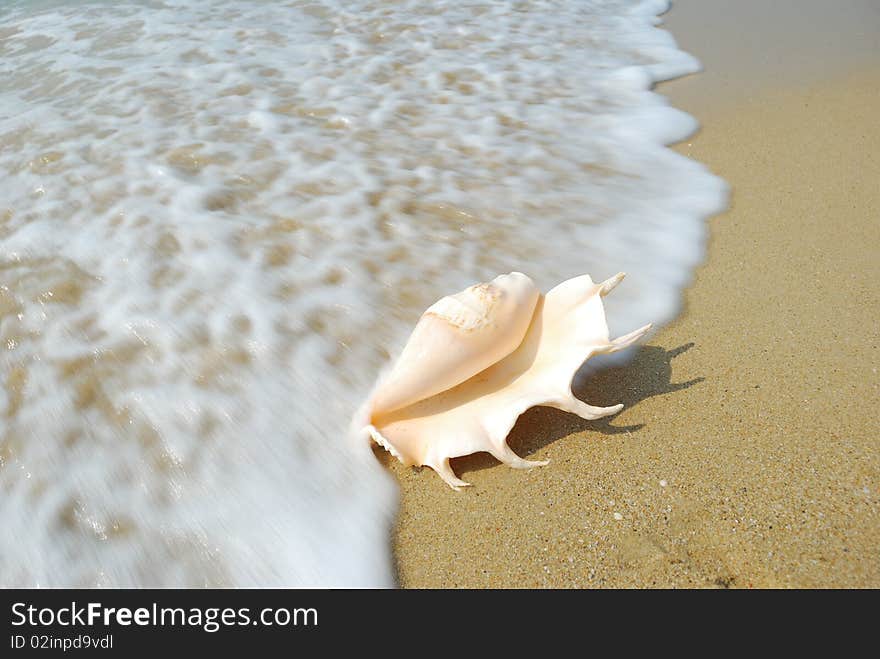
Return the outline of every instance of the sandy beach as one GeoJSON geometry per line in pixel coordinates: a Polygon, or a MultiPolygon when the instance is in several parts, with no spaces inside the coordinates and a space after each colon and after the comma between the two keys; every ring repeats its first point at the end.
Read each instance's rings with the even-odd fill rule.
{"type": "MultiPolygon", "coordinates": [[[[730,28],[727,39],[716,39],[719,26],[696,29],[717,3],[679,3],[663,20],[682,46],[703,61],[706,72],[658,88],[674,104],[700,119],[702,132],[674,148],[706,165],[732,186],[730,211],[710,220],[707,257],[684,296],[682,315],[650,338],[631,363],[594,376],[577,394],[594,405],[626,404],[624,411],[609,420],[593,423],[547,408],[531,409],[517,424],[508,443],[522,457],[551,460],[547,467],[525,472],[508,469],[484,453],[453,461],[454,469],[474,487],[456,494],[428,469],[409,469],[380,454],[400,482],[402,499],[394,544],[400,584],[409,587],[880,587],[880,415],[877,408],[880,379],[880,128],[880,62],[870,62],[871,43],[876,44],[876,12],[857,3],[875,27],[856,16],[838,22],[860,32],[804,45],[803,37],[817,26],[807,18],[791,26],[762,24],[757,39],[787,34],[787,41],[776,41],[767,62],[755,55],[762,44],[752,44],[742,61],[732,55],[738,29],[730,28]],[[851,58],[840,57],[817,71],[808,61],[847,42],[851,58]]],[[[740,20],[761,23],[757,8],[745,9],[740,20]]]]}

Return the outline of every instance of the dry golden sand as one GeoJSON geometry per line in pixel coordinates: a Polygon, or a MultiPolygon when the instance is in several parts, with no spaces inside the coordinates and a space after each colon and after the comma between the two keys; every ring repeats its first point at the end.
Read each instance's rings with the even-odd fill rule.
{"type": "Polygon", "coordinates": [[[878,418],[880,273],[880,74],[868,73],[807,85],[696,113],[705,127],[698,138],[676,147],[725,178],[734,189],[730,211],[710,221],[708,258],[685,295],[685,310],[678,320],[650,339],[631,364],[596,376],[581,393],[593,405],[625,403],[626,409],[608,422],[588,422],[554,410],[534,409],[520,419],[509,442],[520,455],[552,461],[548,467],[525,472],[511,470],[483,454],[453,461],[456,471],[475,486],[456,494],[428,469],[415,470],[388,463],[401,484],[402,501],[395,541],[400,583],[403,587],[880,587],[880,422],[878,418]]]}

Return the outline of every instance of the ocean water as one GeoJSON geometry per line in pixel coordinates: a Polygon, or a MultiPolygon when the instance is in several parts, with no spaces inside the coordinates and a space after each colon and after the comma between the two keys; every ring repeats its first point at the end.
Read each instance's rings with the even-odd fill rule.
{"type": "Polygon", "coordinates": [[[351,1],[151,0],[120,2],[30,0],[6,3],[0,11],[0,521],[0,585],[225,585],[394,586],[390,538],[397,488],[366,445],[350,437],[348,423],[378,374],[404,341],[421,312],[439,297],[515,269],[529,274],[544,289],[584,272],[599,280],[625,269],[630,277],[606,302],[613,333],[670,320],[703,250],[705,218],[725,206],[725,185],[700,165],[663,147],[692,133],[697,123],[651,90],[653,82],[695,71],[699,64],[657,26],[666,1],[351,1]]]}

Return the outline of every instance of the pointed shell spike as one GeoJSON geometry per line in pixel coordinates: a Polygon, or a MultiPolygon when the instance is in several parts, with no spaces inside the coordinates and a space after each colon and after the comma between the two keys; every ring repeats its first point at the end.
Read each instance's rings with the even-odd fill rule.
{"type": "Polygon", "coordinates": [[[607,296],[626,276],[626,272],[620,272],[612,277],[604,281],[600,285],[600,295],[603,297],[607,296]]]}

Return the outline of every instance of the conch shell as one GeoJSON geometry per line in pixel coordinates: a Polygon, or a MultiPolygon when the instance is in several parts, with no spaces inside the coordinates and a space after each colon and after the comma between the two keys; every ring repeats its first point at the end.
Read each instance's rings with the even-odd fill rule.
{"type": "Polygon", "coordinates": [[[590,421],[616,413],[624,406],[595,407],[578,400],[570,390],[573,377],[584,361],[595,355],[620,351],[634,344],[650,330],[651,324],[611,341],[601,300],[625,277],[623,272],[597,285],[586,275],[567,280],[543,296],[528,276],[514,272],[440,300],[424,312],[391,372],[380,380],[355,423],[368,435],[405,464],[431,466],[453,490],[470,484],[456,477],[448,460],[484,450],[513,468],[529,468],[548,464],[519,458],[505,442],[518,417],[532,406],[544,405],[567,411],[590,421]]]}

